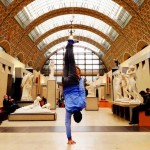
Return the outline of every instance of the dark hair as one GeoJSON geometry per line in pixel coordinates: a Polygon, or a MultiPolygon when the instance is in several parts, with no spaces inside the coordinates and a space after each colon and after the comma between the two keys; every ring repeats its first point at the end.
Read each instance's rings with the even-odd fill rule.
{"type": "Polygon", "coordinates": [[[150,89],[148,88],[146,88],[146,91],[149,91],[150,89]]]}
{"type": "Polygon", "coordinates": [[[78,111],[73,114],[74,120],[75,122],[79,123],[82,119],[82,113],[79,111],[78,111]]]}
{"type": "Polygon", "coordinates": [[[145,95],[146,94],[145,91],[140,91],[139,94],[141,95],[145,95]]]}

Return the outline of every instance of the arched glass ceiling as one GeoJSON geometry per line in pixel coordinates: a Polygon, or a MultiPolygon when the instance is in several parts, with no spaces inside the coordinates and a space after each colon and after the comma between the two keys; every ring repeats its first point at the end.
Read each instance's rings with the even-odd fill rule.
{"type": "Polygon", "coordinates": [[[40,37],[42,35],[48,31],[56,27],[57,26],[61,26],[66,24],[70,24],[70,21],[73,20],[73,24],[79,24],[89,26],[98,30],[102,32],[112,39],[113,40],[115,40],[117,38],[118,34],[113,28],[104,22],[96,18],[85,15],[73,14],[75,15],[70,14],[68,15],[63,15],[52,18],[42,23],[34,28],[29,34],[29,35],[33,41],[34,41],[40,37]]]}
{"type": "MultiPolygon", "coordinates": [[[[25,27],[28,25],[37,18],[42,15],[50,11],[62,8],[72,7],[85,8],[86,8],[100,12],[112,19],[122,27],[124,27],[131,18],[131,15],[122,7],[116,3],[112,0],[72,0],[73,1],[69,0],[36,0],[32,2],[25,7],[16,15],[18,19],[17,20],[19,19],[23,27],[25,27]]],[[[73,14],[73,9],[72,12],[73,14]]]]}
{"type": "MultiPolygon", "coordinates": [[[[81,70],[81,71],[83,74],[84,77],[85,75],[87,79],[94,79],[97,73],[100,73],[98,74],[103,75],[105,73],[106,69],[105,65],[103,63],[97,55],[90,50],[89,50],[84,47],[76,47],[76,45],[74,45],[74,55],[76,64],[78,65],[81,70]]],[[[51,60],[53,60],[55,65],[55,77],[57,81],[61,82],[62,76],[61,76],[63,69],[63,61],[65,49],[61,49],[54,54],[48,58],[43,67],[42,72],[45,76],[48,76],[50,72],[49,64],[51,60]]]]}
{"type": "MultiPolygon", "coordinates": [[[[91,52],[91,50],[97,53],[98,54],[100,55],[98,56],[103,56],[104,54],[102,51],[93,45],[89,43],[83,41],[79,41],[81,42],[75,44],[74,47],[85,47],[88,51],[88,48],[91,52]]],[[[52,53],[60,49],[65,49],[65,48],[67,44],[66,40],[65,42],[60,42],[62,43],[57,44],[52,47],[46,52],[45,52],[44,56],[45,54],[45,57],[47,57],[52,53]]]]}
{"type": "MultiPolygon", "coordinates": [[[[73,52],[74,50],[74,55],[78,54],[87,53],[87,54],[90,53],[91,55],[92,51],[91,50],[86,48],[75,45],[74,48],[73,52]]],[[[57,51],[57,53],[62,54],[64,54],[64,49],[59,49],[61,50],[57,51]]],[[[99,55],[98,57],[95,53],[94,57],[95,59],[99,59],[99,55]]],[[[55,57],[53,54],[50,58],[53,59],[51,58],[55,58],[55,57]]],[[[84,59],[84,57],[81,58],[84,59]]],[[[63,56],[62,55],[62,57],[63,57],[63,56]]]]}
{"type": "Polygon", "coordinates": [[[6,6],[7,6],[13,2],[15,0],[1,0],[2,3],[6,6]]]}
{"type": "MultiPolygon", "coordinates": [[[[76,36],[82,36],[93,40],[100,44],[106,49],[108,50],[110,46],[110,45],[106,40],[94,33],[86,30],[76,29],[75,28],[75,32],[73,34],[74,36],[78,35],[76,36]]],[[[69,30],[62,30],[57,32],[56,32],[50,35],[41,41],[37,46],[41,51],[45,46],[46,46],[55,40],[57,40],[59,38],[66,37],[64,36],[69,36],[69,30]]],[[[80,40],[79,38],[78,40],[80,40]]]]}
{"type": "Polygon", "coordinates": [[[131,0],[139,6],[143,4],[142,3],[145,1],[143,0],[131,0]]]}

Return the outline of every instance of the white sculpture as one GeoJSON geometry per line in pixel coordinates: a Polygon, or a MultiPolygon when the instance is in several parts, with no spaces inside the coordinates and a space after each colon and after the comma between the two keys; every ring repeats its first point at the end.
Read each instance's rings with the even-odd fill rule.
{"type": "Polygon", "coordinates": [[[32,89],[33,79],[33,75],[30,73],[28,73],[28,74],[24,76],[21,84],[22,90],[22,94],[21,101],[28,101],[33,100],[31,93],[32,95],[32,89]]]}
{"type": "Polygon", "coordinates": [[[50,72],[49,76],[49,80],[55,80],[54,76],[55,66],[55,65],[53,60],[51,60],[49,65],[50,67],[51,72],[50,72]]]}
{"type": "Polygon", "coordinates": [[[88,93],[87,97],[96,97],[96,88],[94,87],[96,87],[94,83],[95,82],[93,82],[89,80],[88,80],[85,82],[89,85],[85,87],[87,88],[86,89],[88,90],[88,93]]]}
{"type": "Polygon", "coordinates": [[[102,83],[102,79],[103,77],[101,75],[100,77],[98,73],[96,79],[94,82],[94,84],[96,87],[97,89],[102,83]]]}
{"type": "Polygon", "coordinates": [[[135,102],[140,103],[140,101],[137,88],[136,83],[136,78],[137,80],[136,74],[136,70],[135,66],[130,66],[127,71],[126,73],[128,81],[128,90],[130,94],[129,97],[130,99],[133,92],[133,97],[135,102]]]}
{"type": "Polygon", "coordinates": [[[121,81],[121,85],[123,89],[123,101],[129,101],[130,100],[129,97],[130,97],[130,93],[128,91],[128,83],[129,85],[128,80],[126,75],[127,74],[121,73],[122,80],[121,81]]]}
{"type": "Polygon", "coordinates": [[[117,70],[114,74],[114,90],[116,93],[116,97],[115,101],[121,101],[122,99],[121,86],[121,78],[122,80],[121,76],[120,71],[117,70]]]}
{"type": "Polygon", "coordinates": [[[50,110],[50,105],[51,107],[50,103],[48,103],[44,105],[43,104],[42,108],[46,108],[50,110]]]}
{"type": "Polygon", "coordinates": [[[15,111],[14,113],[38,113],[47,112],[51,112],[50,108],[50,104],[48,103],[44,105],[41,107],[40,105],[41,97],[37,96],[36,99],[35,99],[33,104],[26,106],[20,108],[15,111]]]}

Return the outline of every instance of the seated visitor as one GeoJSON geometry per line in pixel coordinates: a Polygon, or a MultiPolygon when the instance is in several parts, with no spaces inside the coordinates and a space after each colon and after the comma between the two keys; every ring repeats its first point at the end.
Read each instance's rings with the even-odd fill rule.
{"type": "Polygon", "coordinates": [[[10,103],[8,99],[8,95],[4,95],[3,104],[3,109],[8,112],[10,108],[11,103],[10,103]]]}
{"type": "Polygon", "coordinates": [[[139,112],[147,110],[149,107],[150,109],[150,94],[146,94],[146,92],[144,91],[140,91],[140,93],[139,93],[143,98],[143,103],[138,106],[134,107],[132,110],[132,119],[130,123],[128,124],[138,124],[139,122],[139,112]]]}
{"type": "Polygon", "coordinates": [[[4,95],[3,106],[5,111],[7,111],[9,113],[13,113],[15,110],[19,108],[18,104],[16,103],[14,99],[11,98],[11,96],[5,95],[4,95]]]}

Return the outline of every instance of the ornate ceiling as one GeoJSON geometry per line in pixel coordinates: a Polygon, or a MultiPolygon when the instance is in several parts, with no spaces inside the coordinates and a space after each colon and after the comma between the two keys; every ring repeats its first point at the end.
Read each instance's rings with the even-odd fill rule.
{"type": "Polygon", "coordinates": [[[2,33],[2,30],[0,40],[3,42],[5,39],[9,44],[10,48],[9,52],[12,56],[16,57],[21,57],[23,63],[29,63],[36,69],[41,69],[46,61],[50,55],[55,53],[59,49],[64,48],[69,35],[71,27],[73,31],[73,36],[80,41],[78,45],[89,49],[97,54],[103,62],[109,71],[113,66],[113,59],[116,58],[121,62],[124,61],[124,54],[131,56],[135,54],[137,45],[136,45],[139,41],[143,41],[148,45],[150,40],[149,33],[149,18],[145,17],[149,14],[149,5],[148,0],[86,0],[24,0],[1,0],[0,4],[1,12],[1,29],[4,29],[2,33]]]}

